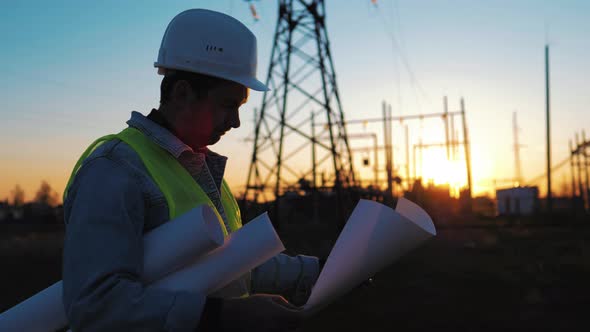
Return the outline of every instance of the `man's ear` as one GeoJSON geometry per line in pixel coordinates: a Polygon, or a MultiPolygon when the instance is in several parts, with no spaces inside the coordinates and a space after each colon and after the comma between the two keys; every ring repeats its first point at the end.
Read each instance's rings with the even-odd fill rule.
{"type": "Polygon", "coordinates": [[[171,92],[171,99],[176,102],[182,104],[187,102],[191,102],[195,97],[191,87],[189,83],[185,80],[179,80],[173,84],[174,86],[171,92]]]}

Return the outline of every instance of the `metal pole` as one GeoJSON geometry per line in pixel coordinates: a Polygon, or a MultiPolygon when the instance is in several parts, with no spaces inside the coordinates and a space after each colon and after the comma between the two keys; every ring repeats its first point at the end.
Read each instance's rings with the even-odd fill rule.
{"type": "Polygon", "coordinates": [[[582,143],[580,153],[582,153],[584,157],[584,163],[585,181],[587,202],[586,203],[586,209],[590,209],[590,185],[588,169],[588,158],[586,152],[586,144],[585,131],[582,131],[582,143]]]}
{"type": "MultiPolygon", "coordinates": [[[[248,194],[250,183],[251,178],[253,171],[257,173],[257,169],[255,165],[257,156],[257,144],[256,144],[259,131],[258,116],[258,111],[256,107],[253,111],[254,120],[253,124],[255,128],[255,134],[253,152],[248,174],[247,179],[246,186],[242,200],[242,206],[246,206],[246,202],[248,198],[248,194]]],[[[258,192],[254,190],[254,198],[252,199],[253,203],[258,201],[258,192]]],[[[258,185],[258,177],[256,173],[255,180],[258,185]]]]}
{"type": "Polygon", "coordinates": [[[572,185],[572,201],[577,196],[576,193],[575,178],[574,157],[573,159],[574,153],[574,149],[573,151],[572,142],[570,138],[569,142],[570,160],[571,175],[572,185]]]}
{"type": "Polygon", "coordinates": [[[522,180],[521,166],[520,157],[520,146],[518,138],[518,132],[517,115],[516,111],[514,112],[513,113],[513,128],[514,142],[515,164],[515,179],[517,183],[521,186],[523,181],[522,180]]]}
{"type": "Polygon", "coordinates": [[[449,137],[449,121],[448,116],[449,118],[448,109],[448,103],[447,96],[444,96],[443,100],[444,108],[443,119],[445,127],[445,140],[446,150],[447,160],[451,159],[450,158],[449,137]]]}
{"type": "MultiPolygon", "coordinates": [[[[321,74],[321,79],[323,90],[324,103],[325,103],[328,126],[333,163],[335,175],[335,180],[334,187],[337,193],[339,213],[343,214],[342,195],[342,190],[341,167],[339,158],[336,152],[336,138],[333,128],[334,122],[332,119],[332,110],[330,106],[330,97],[328,93],[328,82],[326,79],[326,72],[324,58],[322,51],[321,30],[324,26],[324,17],[317,12],[317,3],[308,5],[308,10],[312,11],[315,18],[314,23],[315,38],[318,51],[319,63],[321,74]]],[[[345,221],[341,219],[341,225],[343,226],[345,221]]],[[[352,160],[350,160],[351,166],[352,168],[352,160]]],[[[343,215],[339,215],[339,220],[343,215]]],[[[351,175],[354,179],[354,174],[351,175]]]]}
{"type": "MultiPolygon", "coordinates": [[[[288,31],[286,44],[288,49],[285,70],[283,74],[283,80],[284,84],[283,88],[282,103],[280,111],[280,123],[279,146],[277,156],[277,165],[275,189],[274,191],[275,197],[275,218],[274,223],[275,227],[280,226],[280,200],[279,198],[280,194],[281,172],[282,160],[284,144],[285,128],[285,122],[287,106],[287,101],[289,85],[289,75],[292,50],[292,40],[293,28],[290,27],[288,31]]],[[[289,23],[292,19],[292,6],[287,11],[288,19],[289,23]]]]}
{"type": "Polygon", "coordinates": [[[576,164],[578,168],[578,185],[580,196],[582,200],[584,203],[584,208],[585,208],[587,197],[586,199],[586,194],[583,186],[582,175],[581,159],[580,152],[580,146],[578,133],[575,134],[576,152],[576,164]]]}
{"type": "Polygon", "coordinates": [[[374,168],[374,174],[375,188],[378,189],[379,187],[379,178],[378,171],[379,173],[378,164],[378,141],[377,136],[374,132],[372,136],[373,137],[374,143],[374,165],[373,170],[374,168]]]}
{"type": "Polygon", "coordinates": [[[420,137],[419,142],[419,161],[420,167],[419,169],[420,173],[420,177],[423,185],[426,185],[426,179],[424,178],[423,159],[423,147],[422,149],[423,142],[422,137],[420,137]]]}
{"type": "Polygon", "coordinates": [[[317,190],[317,171],[316,164],[317,166],[316,155],[316,146],[315,125],[315,113],[313,110],[311,113],[311,124],[312,146],[312,171],[313,185],[314,191],[317,190]]]}
{"type": "MultiPolygon", "coordinates": [[[[256,172],[256,187],[262,184],[259,180],[257,162],[258,145],[260,135],[260,131],[266,108],[267,96],[268,91],[263,92],[263,102],[260,111],[260,115],[255,124],[255,131],[254,144],[252,156],[246,183],[246,188],[244,193],[243,202],[245,204],[248,192],[251,187],[252,171],[256,172]]],[[[275,64],[273,60],[279,44],[279,29],[281,18],[279,14],[275,30],[273,45],[270,58],[269,69],[267,73],[267,77],[265,81],[266,85],[269,85],[275,64]]],[[[257,202],[257,197],[259,192],[266,189],[264,187],[259,189],[255,189],[255,196],[254,201],[257,202]]]]}
{"type": "Polygon", "coordinates": [[[414,184],[417,178],[417,171],[416,154],[416,145],[413,145],[413,184],[414,184]]]}
{"type": "Polygon", "coordinates": [[[391,163],[390,142],[390,134],[389,121],[385,120],[388,118],[388,109],[387,105],[385,101],[383,101],[383,113],[384,135],[384,142],[386,162],[387,184],[387,195],[390,196],[392,195],[392,176],[391,171],[392,167],[391,163]]]}
{"type": "Polygon", "coordinates": [[[547,170],[547,203],[548,213],[551,214],[553,209],[552,208],[553,202],[552,202],[551,179],[551,150],[550,127],[550,88],[549,65],[549,46],[545,44],[545,63],[546,85],[546,133],[547,143],[546,141],[547,149],[547,162],[546,166],[547,170]]]}
{"type": "MultiPolygon", "coordinates": [[[[445,114],[441,112],[436,113],[420,114],[413,115],[399,116],[393,116],[385,119],[395,121],[421,120],[432,118],[439,118],[445,114]]],[[[333,122],[333,124],[339,124],[343,123],[348,125],[357,124],[362,123],[360,124],[369,123],[379,123],[384,121],[383,116],[378,118],[374,118],[356,119],[347,120],[343,122],[333,122]]],[[[461,111],[457,111],[455,112],[448,112],[449,116],[454,115],[459,116],[461,111]]],[[[316,126],[323,126],[327,125],[327,123],[316,123],[316,126]]]]}
{"type": "Polygon", "coordinates": [[[576,195],[575,176],[575,172],[573,154],[574,153],[571,140],[570,138],[569,143],[570,161],[571,179],[572,183],[571,184],[572,195],[571,196],[571,202],[572,212],[575,216],[576,212],[576,195]]]}
{"type": "MultiPolygon", "coordinates": [[[[324,43],[326,55],[331,75],[327,75],[333,89],[334,96],[336,100],[338,109],[339,111],[341,128],[342,132],[339,132],[339,138],[343,138],[348,155],[348,159],[350,167],[350,175],[352,179],[352,185],[358,185],[355,176],[351,151],[347,135],[346,123],[344,117],[339,91],[336,84],[336,73],[331,53],[330,44],[328,37],[325,21],[325,12],[326,14],[325,3],[323,0],[314,0],[313,4],[306,4],[306,7],[313,8],[319,4],[321,7],[322,16],[316,10],[314,14],[319,16],[316,20],[316,31],[318,31],[318,20],[321,27],[321,33],[324,38],[324,43]]],[[[323,61],[321,61],[322,67],[324,67],[323,61]]],[[[350,185],[349,181],[347,180],[347,185],[350,185]]],[[[318,51],[320,44],[318,41],[318,51]]],[[[322,56],[321,52],[317,53],[322,56]]],[[[323,68],[321,72],[325,72],[323,68]]],[[[326,103],[328,103],[327,99],[326,103]]],[[[334,124],[336,124],[335,120],[334,124]]]]}
{"type": "Polygon", "coordinates": [[[410,191],[410,165],[409,146],[409,132],[408,125],[405,125],[405,129],[406,157],[406,180],[407,190],[410,191]]]}
{"type": "Polygon", "coordinates": [[[454,125],[454,117],[452,114],[448,114],[450,115],[450,125],[451,145],[451,159],[454,160],[456,159],[457,151],[456,152],[457,146],[457,136],[455,132],[454,125]]]}
{"type": "MultiPolygon", "coordinates": [[[[393,139],[392,124],[393,126],[392,120],[388,120],[389,140],[390,164],[390,170],[391,176],[390,174],[391,182],[391,196],[393,197],[395,190],[393,180],[393,174],[395,167],[394,155],[393,150],[393,139]]],[[[392,115],[392,108],[391,103],[388,108],[388,118],[391,119],[392,115]]]]}
{"type": "Polygon", "coordinates": [[[317,170],[316,149],[316,145],[315,122],[315,111],[311,110],[311,124],[312,146],[312,170],[313,184],[312,188],[313,188],[312,194],[313,206],[313,218],[312,223],[319,223],[319,194],[317,186],[317,170]]]}
{"type": "Polygon", "coordinates": [[[467,174],[468,190],[468,199],[469,201],[468,206],[470,212],[471,210],[472,186],[471,160],[470,159],[470,148],[468,132],[466,120],[465,109],[464,99],[462,97],[460,101],[463,127],[464,144],[465,152],[465,157],[467,174]]]}

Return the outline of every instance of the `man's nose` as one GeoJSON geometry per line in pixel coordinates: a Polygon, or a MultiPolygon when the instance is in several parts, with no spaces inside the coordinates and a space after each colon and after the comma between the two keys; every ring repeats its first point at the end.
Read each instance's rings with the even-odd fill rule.
{"type": "Polygon", "coordinates": [[[234,110],[236,111],[231,112],[230,119],[230,124],[231,128],[239,128],[241,123],[240,122],[239,113],[239,109],[234,110]]]}

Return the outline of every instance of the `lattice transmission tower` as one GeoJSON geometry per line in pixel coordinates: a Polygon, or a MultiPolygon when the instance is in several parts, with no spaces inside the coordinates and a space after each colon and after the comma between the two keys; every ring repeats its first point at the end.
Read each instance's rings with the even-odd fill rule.
{"type": "Polygon", "coordinates": [[[303,187],[308,189],[331,188],[340,194],[343,189],[356,184],[353,169],[352,158],[347,136],[342,108],[325,20],[325,6],[323,0],[279,0],[279,11],[266,84],[272,90],[264,93],[262,104],[255,117],[255,135],[251,163],[249,169],[244,199],[267,202],[281,196],[285,191],[303,187]]]}

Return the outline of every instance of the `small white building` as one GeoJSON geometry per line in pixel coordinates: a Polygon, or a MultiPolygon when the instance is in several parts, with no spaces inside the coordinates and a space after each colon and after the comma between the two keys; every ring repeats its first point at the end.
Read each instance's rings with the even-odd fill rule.
{"type": "Polygon", "coordinates": [[[531,216],[538,210],[539,204],[539,192],[538,187],[514,187],[512,188],[502,189],[496,190],[497,209],[498,215],[521,216],[531,216]]]}

